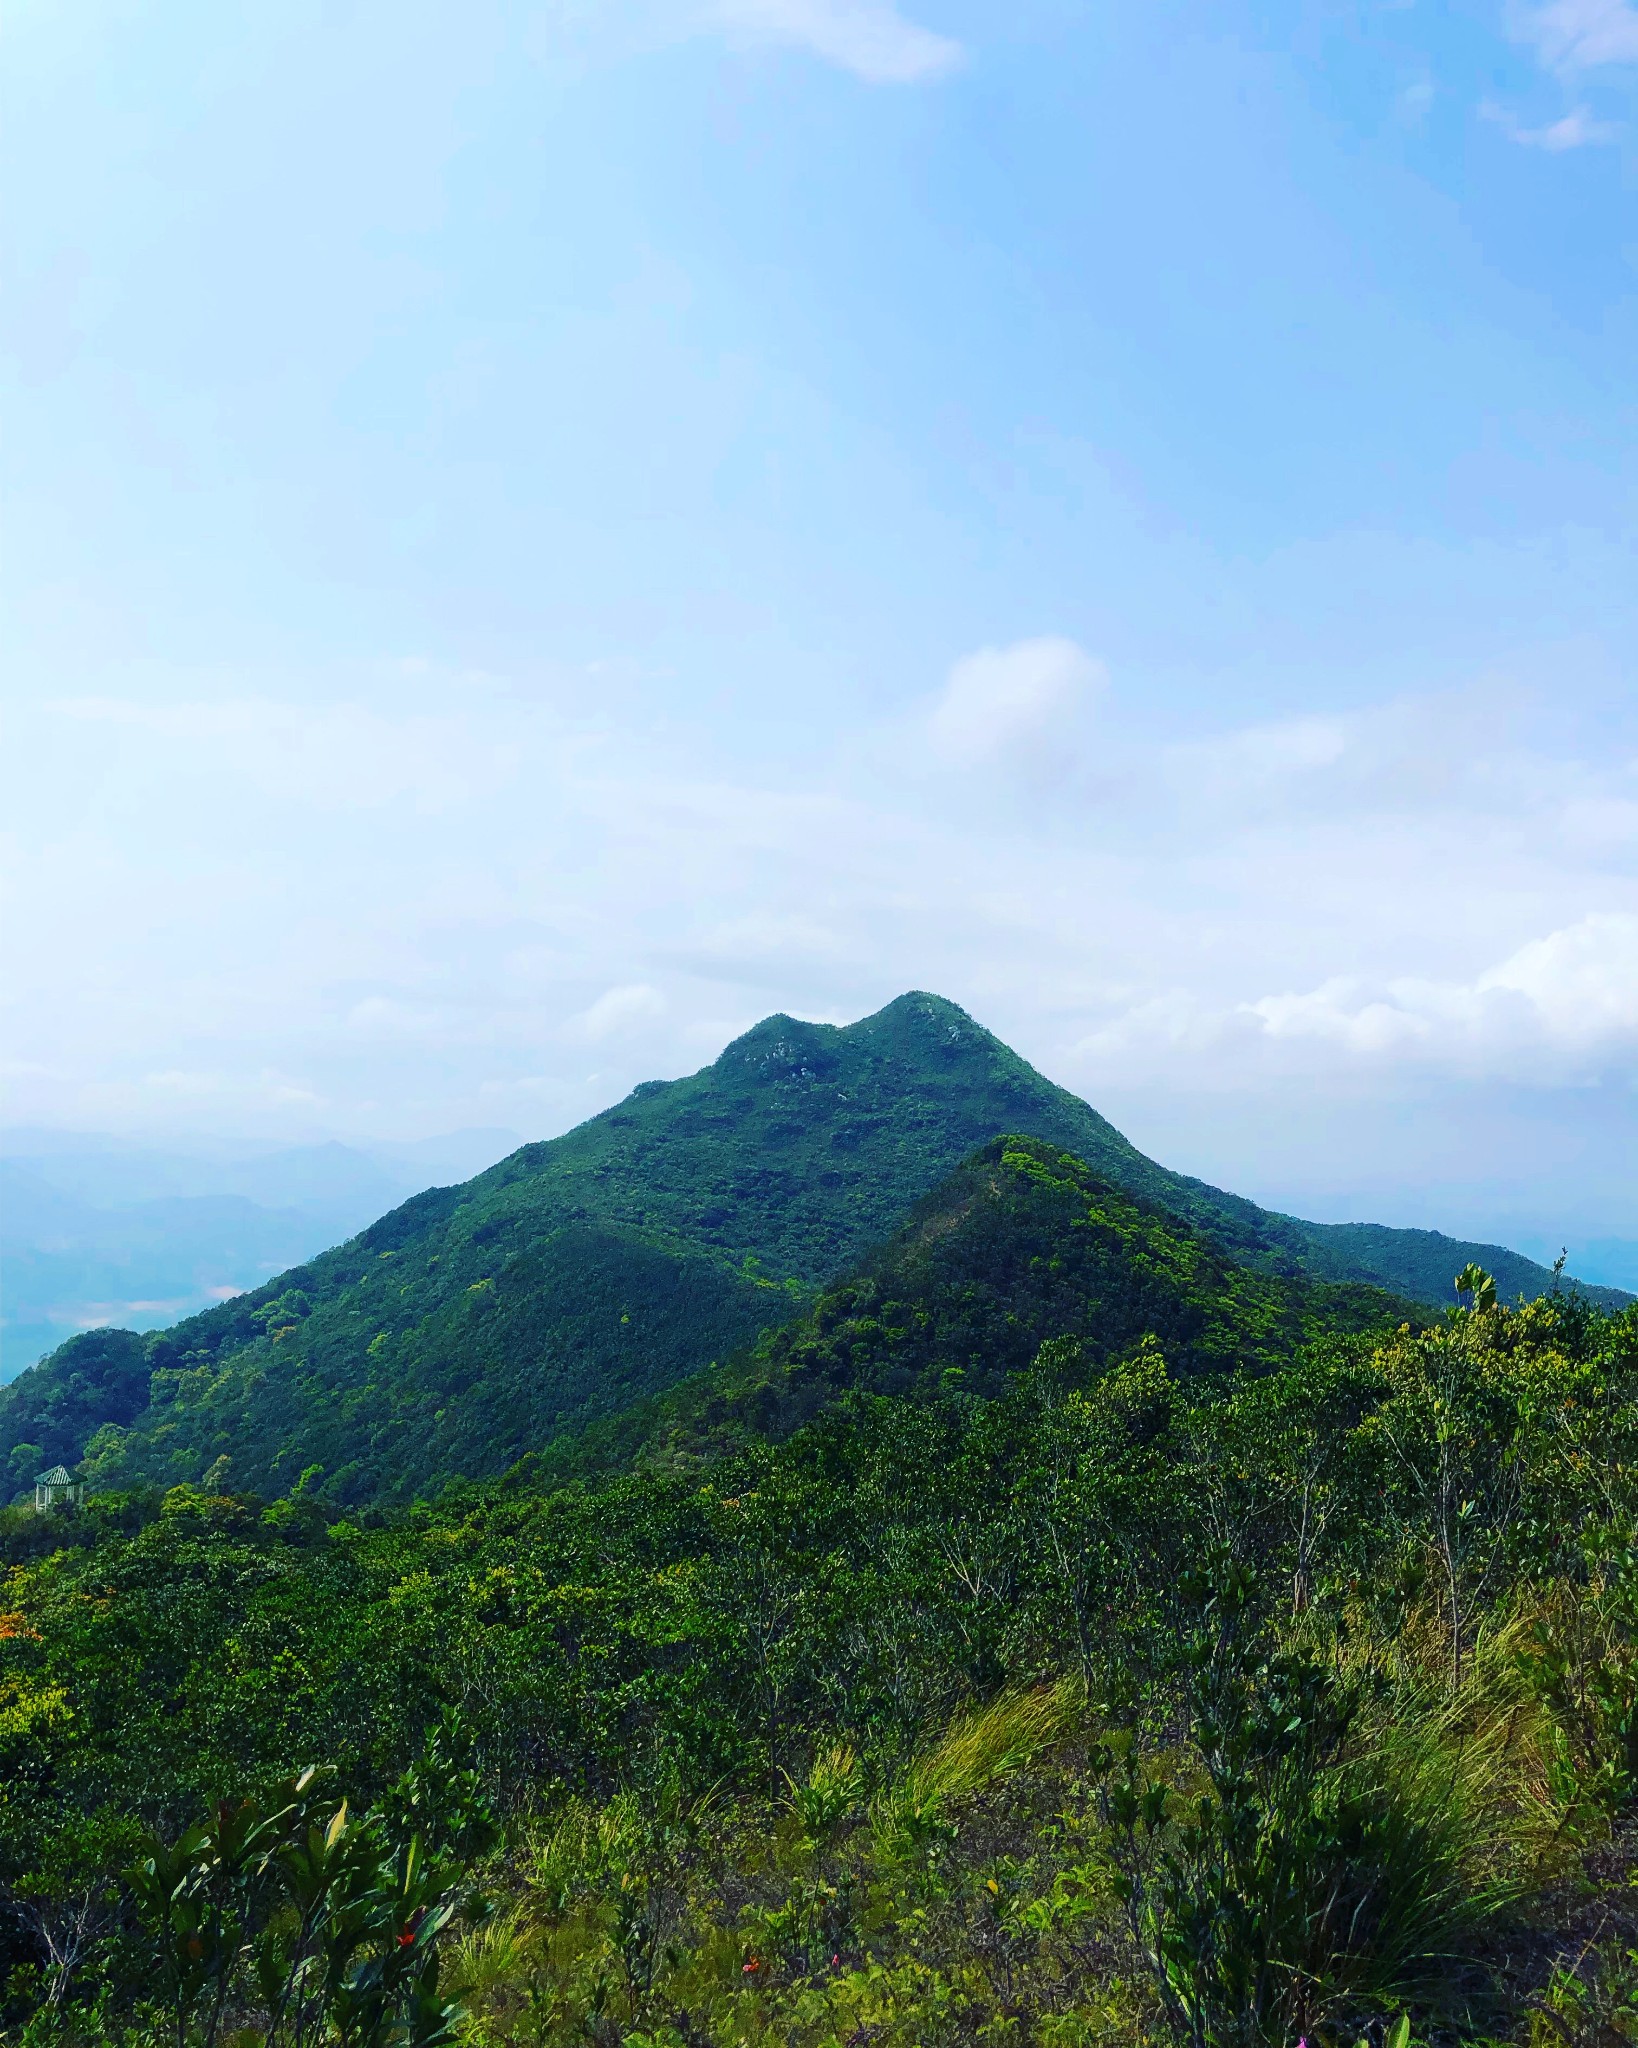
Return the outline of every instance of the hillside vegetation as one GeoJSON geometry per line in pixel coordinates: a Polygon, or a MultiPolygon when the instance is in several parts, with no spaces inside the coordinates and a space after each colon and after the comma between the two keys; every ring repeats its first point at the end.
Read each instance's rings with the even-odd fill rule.
{"type": "Polygon", "coordinates": [[[1231,1259],[1187,1219],[1133,1198],[1059,1147],[1020,1137],[987,1146],[931,1196],[894,1240],[733,1364],[638,1410],[622,1469],[556,1486],[536,1463],[391,1515],[212,1484],[100,1492],[69,1512],[0,1514],[9,1574],[0,1626],[0,1975],[27,2048],[311,2043],[346,2048],[903,2048],[982,2043],[1351,2048],[1357,2040],[1594,2048],[1628,2038],[1638,2005],[1629,1826],[1638,1804],[1638,1308],[1613,1315],[1566,1291],[1511,1309],[1476,1268],[1440,1317],[1231,1259]]]}
{"type": "Polygon", "coordinates": [[[925,1401],[943,1395],[996,1399],[1049,1340],[1073,1340],[1085,1371],[1106,1365],[1145,1339],[1160,1344],[1177,1374],[1274,1369],[1318,1342],[1425,1320],[1428,1313],[1370,1287],[1320,1283],[1241,1265],[1181,1218],[1116,1188],[1073,1155],[1034,1139],[1004,1136],[981,1149],[917,1208],[904,1228],[791,1322],[766,1330],[746,1355],[560,1442],[526,1461],[520,1476],[562,1478],[641,1461],[717,1454],[757,1437],[780,1440],[845,1395],[869,1391],[925,1401]]]}
{"type": "MultiPolygon", "coordinates": [[[[347,1502],[402,1499],[456,1477],[488,1474],[735,1354],[899,1227],[914,1205],[978,1147],[1011,1130],[1067,1149],[1107,1181],[1202,1228],[1226,1255],[1271,1274],[1365,1281],[1427,1303],[1447,1300],[1450,1273],[1472,1256],[1486,1261],[1506,1295],[1540,1292],[1552,1276],[1512,1254],[1413,1232],[1372,1231],[1365,1240],[1277,1215],[1152,1163],[1086,1104],[1048,1081],[951,1003],[917,993],[846,1029],[770,1017],[691,1078],[640,1086],[627,1100],[558,1139],[528,1146],[459,1188],[427,1190],[334,1251],[147,1341],[152,1397],[143,1413],[90,1415],[80,1444],[96,1484],[212,1481],[347,1502]]],[[[16,1482],[43,1443],[44,1417],[68,1413],[62,1382],[87,1379],[76,1339],[0,1395],[0,1457],[16,1482]]]]}

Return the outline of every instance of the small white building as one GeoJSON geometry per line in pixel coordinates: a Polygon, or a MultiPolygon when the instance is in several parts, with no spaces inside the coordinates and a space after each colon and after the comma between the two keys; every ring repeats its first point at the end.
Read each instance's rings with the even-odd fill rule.
{"type": "Polygon", "coordinates": [[[35,1483],[35,1507],[37,1512],[44,1513],[58,1506],[72,1505],[79,1497],[80,1488],[66,1467],[60,1464],[37,1476],[35,1483]]]}

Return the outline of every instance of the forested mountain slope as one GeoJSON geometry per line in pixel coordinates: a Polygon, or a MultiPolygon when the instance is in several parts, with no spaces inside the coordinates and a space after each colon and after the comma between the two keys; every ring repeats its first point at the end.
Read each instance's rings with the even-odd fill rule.
{"type": "Polygon", "coordinates": [[[1310,1345],[1426,1319],[1417,1307],[1371,1286],[1312,1281],[1234,1262],[1207,1236],[1174,1214],[1120,1190],[1071,1154],[1039,1140],[1009,1135],[984,1146],[919,1205],[904,1228],[791,1322],[764,1331],[748,1353],[558,1444],[528,1465],[528,1475],[542,1481],[626,1466],[722,1455],[758,1438],[782,1440],[845,1395],[871,1393],[925,1401],[952,1394],[997,1399],[1049,1341],[1068,1341],[1084,1376],[1152,1341],[1182,1376],[1240,1369],[1260,1374],[1288,1364],[1310,1345]]]}
{"type": "MultiPolygon", "coordinates": [[[[622,1409],[732,1355],[896,1230],[913,1207],[966,1157],[1004,1131],[1020,1132],[1070,1151],[1101,1177],[1202,1227],[1234,1258],[1270,1272],[1364,1279],[1424,1300],[1444,1298],[1452,1272],[1473,1257],[1490,1266],[1505,1293],[1541,1290],[1551,1276],[1501,1250],[1440,1239],[1430,1265],[1427,1233],[1373,1232],[1355,1263],[1346,1234],[1281,1216],[1155,1164],[1080,1099],[1053,1085],[953,1004],[916,993],[847,1028],[767,1018],[696,1075],[651,1084],[559,1139],[527,1146],[463,1186],[420,1194],[338,1249],[149,1341],[153,1399],[127,1433],[98,1441],[95,1464],[101,1478],[198,1479],[225,1457],[233,1485],[282,1492],[296,1485],[338,1501],[401,1493],[448,1477],[498,1469],[563,1429],[622,1409]]],[[[27,1459],[65,1378],[83,1378],[74,1340],[0,1395],[0,1460],[27,1459]]]]}
{"type": "Polygon", "coordinates": [[[148,1407],[151,1368],[144,1339],[135,1332],[119,1329],[87,1330],[58,1349],[48,1361],[24,1374],[19,1388],[0,1389],[0,1467],[0,1484],[6,1496],[31,1489],[36,1473],[57,1463],[74,1464],[98,1427],[105,1423],[127,1425],[148,1407]]]}

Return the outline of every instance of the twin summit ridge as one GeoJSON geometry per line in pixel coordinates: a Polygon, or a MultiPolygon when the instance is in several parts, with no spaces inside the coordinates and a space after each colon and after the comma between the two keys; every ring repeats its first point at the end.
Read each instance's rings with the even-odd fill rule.
{"type": "Polygon", "coordinates": [[[772,1015],[694,1076],[651,1083],[559,1138],[528,1145],[462,1186],[427,1189],[349,1241],[266,1284],[153,1336],[103,1329],[75,1337],[0,1393],[0,1454],[13,1489],[56,1460],[79,1463],[95,1488],[188,1482],[383,1506],[516,1466],[559,1477],[743,1430],[784,1432],[848,1389],[994,1392],[1050,1339],[1074,1339],[1092,1364],[1154,1337],[1175,1371],[1275,1365],[1328,1331],[1355,1331],[1449,1301],[1453,1273],[1472,1259],[1488,1267],[1504,1295],[1542,1293],[1553,1276],[1521,1255],[1421,1231],[1313,1224],[1269,1210],[1152,1162],[1084,1101],[1052,1083],[951,1001],[915,991],[845,1028],[772,1015]]]}

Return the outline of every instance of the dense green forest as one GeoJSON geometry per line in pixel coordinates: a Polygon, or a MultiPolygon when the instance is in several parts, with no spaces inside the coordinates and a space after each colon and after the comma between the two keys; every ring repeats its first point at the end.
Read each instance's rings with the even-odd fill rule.
{"type": "Polygon", "coordinates": [[[753,1436],[779,1440],[847,1391],[923,1396],[943,1391],[995,1398],[1051,1338],[1072,1338],[1088,1368],[1115,1359],[1144,1337],[1161,1343],[1176,1370],[1270,1369],[1322,1337],[1375,1329],[1426,1313],[1369,1287],[1321,1283],[1240,1265],[1180,1218],[1110,1185],[1074,1156],[1038,1140],[1001,1138],[977,1152],[914,1211],[903,1230],[844,1279],[823,1290],[803,1316],[765,1331],[747,1353],[600,1423],[564,1435],[521,1465],[532,1479],[580,1477],[627,1463],[724,1450],[753,1436]]]}
{"type": "MultiPolygon", "coordinates": [[[[74,1339],[0,1394],[0,1475],[20,1489],[47,1463],[81,1461],[98,1488],[184,1483],[316,1497],[334,1507],[410,1499],[458,1478],[497,1472],[735,1355],[879,1244],[976,1148],[1010,1130],[1065,1147],[1112,1184],[1197,1226],[1230,1258],[1275,1276],[1373,1284],[1429,1306],[1444,1302],[1454,1270],[1480,1259],[1507,1296],[1540,1293],[1551,1276],[1518,1255],[1420,1232],[1300,1223],[1155,1165],[1085,1103],[1052,1084],[950,1002],[917,993],[846,1029],[770,1017],[692,1078],[652,1084],[560,1139],[527,1147],[462,1187],[425,1191],[344,1245],[264,1286],[145,1340],[103,1331],[74,1339]]],[[[1609,1306],[1625,1297],[1588,1289],[1609,1306]]]]}
{"type": "Polygon", "coordinates": [[[1638,2031],[1638,1545],[1638,1316],[1559,1286],[1511,1306],[1477,1266],[1456,1273],[1444,1311],[1229,1254],[1219,1236],[1035,1137],[986,1143],[875,1250],[730,1359],[516,1463],[398,1508],[236,1482],[96,1486],[72,1509],[0,1514],[0,1967],[13,2039],[46,2043],[624,2044],[624,2048],[922,2048],[922,2044],[1512,2042],[1598,2048],[1638,2031]]]}

